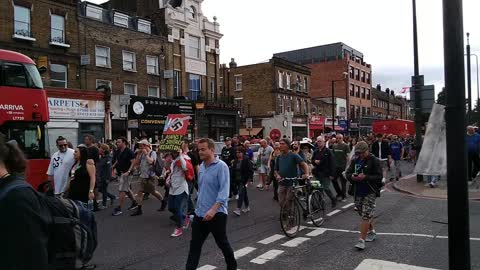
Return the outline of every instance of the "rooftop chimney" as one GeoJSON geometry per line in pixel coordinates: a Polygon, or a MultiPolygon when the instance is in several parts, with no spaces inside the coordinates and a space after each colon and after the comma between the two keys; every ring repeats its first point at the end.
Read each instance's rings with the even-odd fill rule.
{"type": "Polygon", "coordinates": [[[229,63],[229,67],[232,68],[236,68],[237,67],[237,63],[236,63],[234,58],[231,58],[231,62],[229,63]]]}
{"type": "Polygon", "coordinates": [[[379,84],[377,84],[376,89],[379,91],[381,91],[381,85],[379,84]]]}

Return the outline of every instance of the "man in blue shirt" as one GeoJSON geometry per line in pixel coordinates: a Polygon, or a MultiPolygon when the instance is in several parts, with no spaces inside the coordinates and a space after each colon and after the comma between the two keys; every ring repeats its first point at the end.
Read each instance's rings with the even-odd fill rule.
{"type": "Polygon", "coordinates": [[[203,162],[200,166],[198,180],[199,189],[198,190],[197,207],[195,211],[195,216],[192,225],[192,239],[190,243],[190,249],[186,266],[186,270],[196,270],[199,263],[202,247],[204,242],[211,232],[214,237],[217,245],[221,250],[224,256],[228,270],[232,270],[237,269],[237,264],[233,250],[227,238],[227,234],[226,230],[228,210],[228,201],[230,186],[230,176],[229,169],[226,163],[215,157],[215,148],[214,141],[210,139],[201,139],[198,143],[198,149],[200,157],[203,162]]]}
{"type": "Polygon", "coordinates": [[[393,172],[392,178],[390,178],[390,182],[391,180],[392,182],[394,177],[397,182],[401,176],[400,165],[400,160],[402,160],[404,153],[404,147],[402,143],[399,140],[397,135],[394,135],[391,143],[390,144],[390,151],[393,162],[393,166],[391,166],[391,168],[393,172]]]}
{"type": "Polygon", "coordinates": [[[475,178],[480,169],[480,161],[479,157],[480,149],[480,135],[476,133],[475,132],[474,128],[472,126],[468,126],[467,129],[467,134],[466,138],[468,153],[468,171],[469,181],[472,181],[473,178],[475,178]],[[472,165],[473,162],[473,167],[472,165]]]}

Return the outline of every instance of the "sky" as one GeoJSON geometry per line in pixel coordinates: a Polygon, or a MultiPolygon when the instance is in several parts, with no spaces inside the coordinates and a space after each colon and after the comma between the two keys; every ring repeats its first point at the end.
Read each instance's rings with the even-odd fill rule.
{"type": "MultiPolygon", "coordinates": [[[[381,84],[383,90],[387,87],[399,92],[402,87],[410,86],[413,67],[412,1],[408,0],[288,0],[203,0],[202,13],[211,20],[215,15],[220,25],[220,30],[224,35],[221,41],[221,61],[228,64],[233,57],[239,66],[267,61],[275,53],[338,42],[342,42],[364,54],[364,61],[372,65],[372,85],[381,84]]],[[[419,59],[420,71],[425,77],[425,84],[435,84],[437,94],[444,85],[442,0],[418,0],[417,6],[419,59]]],[[[480,0],[463,0],[464,32],[470,32],[471,52],[480,56],[480,31],[474,33],[474,29],[480,29],[480,0]]],[[[477,74],[475,57],[472,56],[472,79],[473,99],[477,98],[477,74]]],[[[103,0],[89,0],[97,3],[106,2],[103,0]]]]}

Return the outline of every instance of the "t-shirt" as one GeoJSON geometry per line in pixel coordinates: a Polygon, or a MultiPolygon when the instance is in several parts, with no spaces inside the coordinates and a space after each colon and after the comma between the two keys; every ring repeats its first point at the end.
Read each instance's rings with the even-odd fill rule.
{"type": "Polygon", "coordinates": [[[262,166],[263,165],[268,166],[268,162],[271,154],[273,152],[273,148],[271,146],[267,146],[266,148],[261,147],[259,151],[259,156],[261,159],[262,166]]]}
{"type": "Polygon", "coordinates": [[[48,176],[53,176],[54,180],[54,194],[59,194],[64,193],[68,183],[70,170],[75,162],[74,157],[74,149],[68,149],[63,153],[58,151],[52,155],[47,173],[48,176]]]}
{"type": "Polygon", "coordinates": [[[154,175],[154,171],[152,169],[152,165],[153,167],[154,163],[150,164],[148,163],[147,156],[155,161],[157,159],[157,155],[155,151],[150,151],[147,155],[143,154],[142,155],[140,158],[140,177],[143,178],[149,178],[154,175]]]}
{"type": "Polygon", "coordinates": [[[223,148],[221,154],[221,158],[229,167],[232,166],[232,162],[235,156],[235,150],[233,147],[227,148],[226,146],[224,147],[223,148]]]}
{"type": "Polygon", "coordinates": [[[249,148],[246,150],[246,153],[248,157],[249,160],[253,160],[254,154],[253,150],[249,148]]]}
{"type": "MultiPolygon", "coordinates": [[[[355,196],[358,197],[364,197],[373,192],[373,191],[366,181],[362,181],[358,182],[355,182],[355,196]]],[[[359,174],[363,172],[363,168],[365,164],[365,163],[362,159],[358,158],[355,162],[355,168],[354,173],[359,174]]]]}
{"type": "Polygon", "coordinates": [[[97,164],[99,160],[99,149],[94,145],[93,145],[87,148],[88,158],[93,160],[95,164],[97,164]]]}
{"type": "Polygon", "coordinates": [[[474,135],[469,135],[467,134],[466,138],[468,150],[469,153],[479,153],[480,135],[476,133],[472,134],[474,135]]]}
{"type": "Polygon", "coordinates": [[[125,148],[122,152],[119,148],[115,154],[113,163],[117,162],[116,167],[117,174],[121,174],[127,172],[130,168],[131,164],[131,160],[135,159],[135,155],[133,151],[129,148],[125,148]]]}
{"type": "Polygon", "coordinates": [[[403,144],[402,143],[397,141],[398,142],[392,142],[390,145],[390,149],[391,155],[394,160],[400,160],[401,158],[401,153],[403,146],[403,144]]]}
{"type": "Polygon", "coordinates": [[[336,164],[337,168],[345,168],[346,166],[346,164],[347,158],[350,152],[350,148],[348,144],[342,143],[338,143],[333,146],[333,150],[336,161],[336,164]]]}
{"type": "MultiPolygon", "coordinates": [[[[297,166],[303,162],[305,161],[297,154],[295,154],[290,152],[287,154],[283,154],[279,155],[275,164],[275,171],[278,171],[280,176],[283,178],[294,178],[298,176],[297,166]]],[[[280,185],[287,186],[292,186],[294,182],[290,181],[286,181],[284,180],[279,183],[280,185]]]]}

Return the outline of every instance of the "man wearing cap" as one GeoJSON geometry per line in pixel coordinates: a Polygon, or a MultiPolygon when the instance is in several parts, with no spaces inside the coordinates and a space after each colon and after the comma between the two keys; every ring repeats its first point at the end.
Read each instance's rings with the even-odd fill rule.
{"type": "Polygon", "coordinates": [[[335,178],[333,181],[333,185],[335,190],[337,194],[337,199],[342,200],[340,201],[345,201],[346,197],[346,181],[342,174],[346,167],[347,161],[350,151],[349,145],[344,142],[343,134],[336,134],[336,144],[333,145],[332,149],[335,156],[336,162],[336,173],[335,178]]]}
{"type": "Polygon", "coordinates": [[[318,147],[313,154],[312,159],[312,163],[314,167],[313,174],[318,181],[320,181],[323,187],[326,194],[331,200],[332,208],[335,208],[337,204],[336,202],[336,198],[333,194],[330,188],[331,182],[334,178],[336,171],[335,157],[332,151],[326,147],[325,143],[325,139],[322,135],[317,138],[317,143],[318,147]]]}
{"type": "Polygon", "coordinates": [[[346,176],[348,180],[353,186],[355,205],[362,219],[360,227],[361,236],[355,247],[360,250],[365,249],[365,242],[371,242],[375,240],[376,236],[373,224],[373,215],[375,207],[376,197],[380,197],[380,190],[382,186],[382,170],[379,159],[369,152],[368,144],[362,141],[358,143],[355,147],[356,158],[351,163],[346,172],[346,176]]]}
{"type": "Polygon", "coordinates": [[[152,151],[150,143],[146,139],[139,141],[139,161],[137,165],[140,173],[141,183],[141,187],[137,201],[138,207],[134,213],[130,216],[138,216],[143,214],[142,208],[142,204],[144,197],[145,193],[149,193],[156,197],[160,202],[164,201],[162,196],[157,190],[156,192],[154,183],[155,179],[155,172],[153,167],[157,158],[157,155],[155,151],[152,151]]]}

